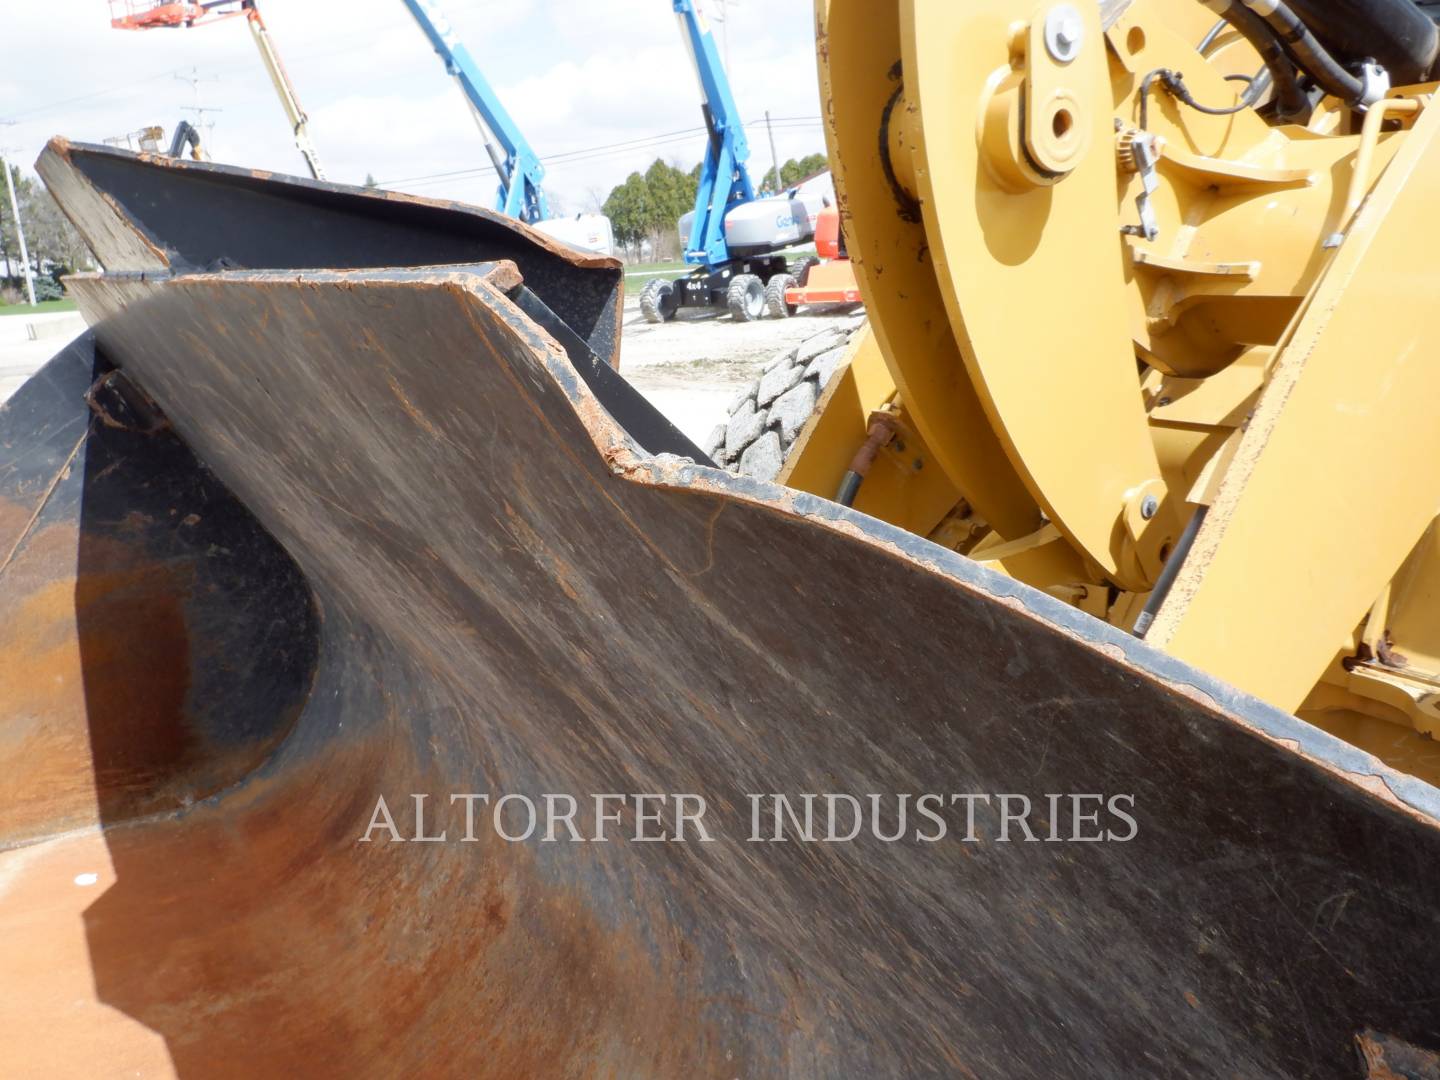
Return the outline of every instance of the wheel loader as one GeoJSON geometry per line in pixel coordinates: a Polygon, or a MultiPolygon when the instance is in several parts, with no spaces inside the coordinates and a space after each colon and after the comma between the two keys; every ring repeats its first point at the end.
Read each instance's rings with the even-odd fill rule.
{"type": "Polygon", "coordinates": [[[1426,1078],[1440,1075],[1440,765],[1433,739],[1440,651],[1434,244],[1440,189],[1435,20],[1411,0],[817,1],[815,46],[843,229],[869,317],[773,484],[719,469],[626,383],[620,358],[621,269],[487,210],[54,139],[37,168],[105,269],[67,280],[90,326],[0,410],[0,1076],[1426,1078]],[[869,828],[812,830],[808,812],[847,803],[873,809],[869,828]],[[594,825],[565,836],[550,810],[594,806],[594,825]]]}

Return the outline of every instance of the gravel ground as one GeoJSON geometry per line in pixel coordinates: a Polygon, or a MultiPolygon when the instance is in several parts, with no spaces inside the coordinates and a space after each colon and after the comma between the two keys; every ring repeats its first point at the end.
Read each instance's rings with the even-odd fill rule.
{"type": "MultiPolygon", "coordinates": [[[[734,323],[728,315],[686,316],[665,324],[649,324],[640,313],[634,296],[625,301],[620,371],[660,410],[699,446],[704,444],[718,423],[725,422],[738,391],[758,379],[768,363],[829,328],[851,329],[859,320],[851,311],[803,313],[788,319],[765,319],[749,323],[734,323]]],[[[14,393],[21,384],[84,327],[76,312],[0,318],[0,403],[14,393]],[[56,324],[49,335],[33,342],[24,336],[24,320],[56,324]]]]}
{"type": "Polygon", "coordinates": [[[651,324],[641,316],[635,296],[627,296],[624,312],[620,365],[620,372],[697,445],[703,445],[717,424],[723,422],[738,391],[760,377],[764,368],[777,357],[829,327],[851,327],[858,321],[853,311],[803,313],[788,319],[765,319],[748,323],[734,323],[728,315],[683,317],[667,323],[651,324]]]}

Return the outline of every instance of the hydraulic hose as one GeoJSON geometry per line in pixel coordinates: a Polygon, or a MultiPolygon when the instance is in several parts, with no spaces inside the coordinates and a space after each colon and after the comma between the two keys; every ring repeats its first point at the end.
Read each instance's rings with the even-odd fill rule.
{"type": "Polygon", "coordinates": [[[1227,19],[1222,18],[1214,25],[1197,46],[1197,50],[1203,56],[1207,54],[1209,50],[1220,35],[1230,24],[1227,19]]]}
{"type": "Polygon", "coordinates": [[[1283,0],[1203,0],[1205,5],[1240,28],[1232,14],[1238,10],[1257,16],[1267,27],[1290,58],[1326,92],[1352,105],[1362,103],[1366,90],[1365,83],[1342,67],[1319,42],[1305,24],[1283,0]]]}
{"type": "Polygon", "coordinates": [[[179,157],[187,144],[191,147],[191,156],[196,160],[201,160],[201,140],[197,129],[187,120],[182,119],[176,126],[168,153],[169,158],[179,157]]]}
{"type": "Polygon", "coordinates": [[[897,430],[895,419],[886,413],[876,413],[871,416],[865,440],[857,451],[838,488],[835,500],[844,506],[852,506],[863,482],[870,470],[880,449],[889,444],[895,438],[897,430]]]}
{"type": "Polygon", "coordinates": [[[1282,48],[1277,37],[1265,20],[1236,0],[1203,0],[1206,4],[1218,13],[1257,50],[1270,74],[1275,90],[1276,111],[1281,118],[1301,115],[1307,112],[1308,102],[1298,83],[1294,64],[1282,48]]]}
{"type": "Polygon", "coordinates": [[[1289,6],[1333,56],[1348,65],[1361,58],[1372,59],[1387,70],[1393,85],[1410,85],[1429,80],[1440,48],[1440,37],[1433,17],[1436,13],[1434,0],[1286,0],[1289,6]]]}

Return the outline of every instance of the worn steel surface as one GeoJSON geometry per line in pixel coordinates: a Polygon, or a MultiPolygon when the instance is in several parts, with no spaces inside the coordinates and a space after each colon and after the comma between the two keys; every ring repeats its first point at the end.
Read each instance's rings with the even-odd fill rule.
{"type": "Polygon", "coordinates": [[[170,270],[258,268],[303,270],[462,264],[499,259],[512,261],[524,276],[523,293],[515,298],[531,318],[559,341],[602,404],[646,451],[678,453],[708,463],[706,455],[612,370],[619,367],[622,275],[618,260],[577,250],[506,215],[464,204],[288,177],[277,179],[266,173],[53,139],[36,166],[108,271],[151,272],[170,270]]]}
{"type": "Polygon", "coordinates": [[[295,722],[315,665],[316,625],[308,590],[290,559],[167,427],[109,375],[87,335],[65,349],[0,409],[0,731],[0,846],[25,842],[60,830],[177,809],[233,783],[263,761],[295,722]],[[259,669],[267,676],[257,698],[253,675],[259,669]]]}
{"type": "MultiPolygon", "coordinates": [[[[668,459],[639,459],[558,350],[503,296],[513,272],[498,267],[455,272],[194,275],[168,280],[97,276],[74,286],[107,354],[156,401],[203,464],[154,457],[156,483],[213,470],[295,560],[317,609],[315,666],[300,714],[266,762],[241,782],[183,811],[11,853],[11,890],[0,912],[0,964],[12,977],[1,1044],[10,1069],[90,1075],[97,1046],[119,1062],[167,1053],[178,1075],[759,1076],[1364,1076],[1357,1037],[1368,1031],[1416,1048],[1440,1046],[1436,792],[1026,589],[903,533],[825,502],[668,459]],[[909,792],[1133,792],[1140,834],[1130,843],[994,843],[993,813],[978,815],[988,841],[749,844],[745,792],[909,792]],[[715,843],[505,843],[483,828],[476,843],[358,843],[382,793],[411,834],[410,792],[697,792],[708,798],[715,843]],[[110,868],[84,915],[83,971],[53,962],[77,893],[70,876],[102,851],[110,868]]],[[[285,672],[253,664],[231,694],[256,724],[274,726],[285,672]]],[[[156,513],[131,526],[141,550],[173,542],[182,520],[156,513]]],[[[256,557],[239,548],[214,559],[240,576],[256,557]]],[[[102,699],[89,700],[92,733],[112,722],[102,699]]],[[[75,414],[78,386],[54,408],[75,414]]]]}
{"type": "Polygon", "coordinates": [[[0,412],[0,559],[0,751],[7,788],[0,868],[0,1075],[623,1077],[1361,1077],[1432,1060],[1440,1041],[1440,793],[1046,596],[895,528],[823,500],[634,448],[560,346],[513,301],[522,271],[500,263],[401,270],[110,273],[71,283],[97,336],[59,357],[0,412]],[[1018,793],[1036,801],[1035,842],[999,842],[995,805],[976,809],[978,843],[963,841],[963,813],[942,840],[751,843],[746,793],[884,793],[890,830],[896,793],[1018,793]],[[699,793],[714,842],[507,843],[482,824],[468,844],[448,794],[699,793]],[[1133,794],[1138,833],[1130,842],[1050,843],[1047,793],[1133,794]],[[360,842],[383,794],[407,837],[416,830],[411,794],[426,793],[448,842],[360,842]],[[155,768],[106,771],[155,729],[183,733],[155,768]],[[92,791],[99,829],[73,831],[92,791]],[[90,597],[139,598],[123,612],[90,597]],[[57,733],[62,751],[29,750],[57,733]]]}
{"type": "Polygon", "coordinates": [[[275,180],[271,173],[74,143],[56,137],[48,145],[35,167],[105,268],[130,270],[247,268],[290,269],[424,266],[507,259],[517,263],[527,286],[612,366],[618,366],[623,274],[618,259],[579,251],[504,215],[471,205],[290,177],[275,180]]]}

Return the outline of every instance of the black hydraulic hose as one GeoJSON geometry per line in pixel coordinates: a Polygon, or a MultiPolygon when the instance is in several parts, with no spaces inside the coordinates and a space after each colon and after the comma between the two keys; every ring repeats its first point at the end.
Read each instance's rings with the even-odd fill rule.
{"type": "Polygon", "coordinates": [[[1278,114],[1283,117],[1298,115],[1306,111],[1308,102],[1298,84],[1295,67],[1274,32],[1266,21],[1237,0],[1205,0],[1206,4],[1214,9],[1256,49],[1270,74],[1275,88],[1275,99],[1278,114]]]}
{"type": "Polygon", "coordinates": [[[1360,103],[1365,91],[1364,82],[1344,69],[1319,42],[1305,24],[1283,0],[1203,0],[1206,4],[1223,17],[1230,18],[1235,10],[1244,10],[1259,17],[1278,39],[1282,48],[1324,91],[1350,104],[1360,103]]]}
{"type": "Polygon", "coordinates": [[[1142,79],[1139,94],[1139,125],[1142,130],[1148,130],[1149,94],[1157,78],[1166,89],[1181,102],[1204,114],[1218,116],[1231,115],[1253,106],[1270,84],[1268,74],[1264,71],[1256,77],[1240,76],[1227,76],[1228,80],[1244,81],[1249,85],[1236,105],[1218,107],[1205,105],[1194,98],[1184,81],[1182,73],[1163,68],[1151,71],[1142,79]]]}
{"type": "Polygon", "coordinates": [[[187,120],[182,119],[176,126],[168,153],[169,157],[175,158],[180,156],[187,143],[191,147],[192,155],[196,160],[200,160],[200,136],[196,128],[187,120]]]}

